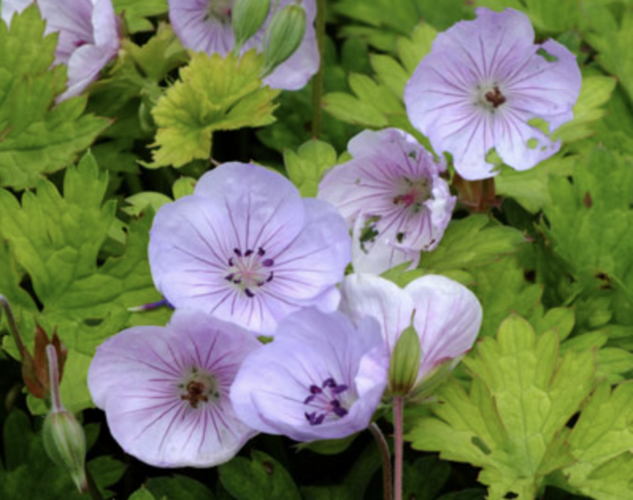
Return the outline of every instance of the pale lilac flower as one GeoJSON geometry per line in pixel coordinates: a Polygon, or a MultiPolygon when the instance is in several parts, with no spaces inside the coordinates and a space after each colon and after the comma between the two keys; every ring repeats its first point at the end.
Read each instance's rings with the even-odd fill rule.
{"type": "MultiPolygon", "coordinates": [[[[232,6],[235,0],[169,0],[169,14],[171,22],[177,35],[184,46],[197,52],[201,51],[211,54],[217,53],[224,57],[233,49],[235,42],[231,21],[232,6]]],[[[313,25],[316,15],[316,0],[303,0],[302,4],[306,11],[306,30],[302,44],[290,58],[275,69],[263,82],[273,88],[289,90],[298,90],[304,87],[310,79],[318,70],[320,61],[315,30],[313,25]]],[[[263,48],[263,36],[274,12],[290,4],[295,4],[296,0],[271,1],[272,8],[269,17],[257,34],[243,45],[242,52],[255,48],[261,52],[263,48]]]]}
{"type": "Polygon", "coordinates": [[[433,373],[435,369],[447,362],[457,360],[471,348],[478,334],[482,319],[481,305],[473,293],[461,284],[440,275],[427,275],[413,281],[403,289],[383,278],[367,274],[355,274],[346,277],[341,286],[342,300],[340,309],[357,323],[368,317],[376,319],[381,324],[381,332],[390,353],[392,351],[400,335],[410,324],[413,315],[413,326],[419,336],[422,356],[418,377],[418,384],[433,373]]]}
{"type": "Polygon", "coordinates": [[[380,401],[387,383],[388,357],[381,338],[379,325],[371,318],[363,319],[356,330],[348,318],[338,312],[325,314],[313,308],[306,308],[281,321],[274,341],[264,346],[245,360],[232,386],[230,394],[236,413],[248,425],[262,432],[285,435],[297,441],[307,441],[342,438],[366,428],[380,401]]]}
{"type": "Polygon", "coordinates": [[[166,327],[146,326],[133,327],[108,339],[99,347],[90,367],[88,378],[89,389],[96,406],[105,410],[109,428],[113,436],[126,452],[149,464],[159,467],[210,467],[230,460],[255,432],[237,418],[229,397],[229,389],[243,360],[261,346],[252,334],[235,325],[215,319],[201,312],[177,310],[166,327]]]}
{"type": "Polygon", "coordinates": [[[409,118],[415,127],[428,137],[436,153],[451,152],[456,170],[464,178],[471,180],[494,177],[493,165],[486,161],[487,154],[494,149],[503,162],[517,170],[530,169],[559,150],[561,141],[555,142],[527,121],[537,118],[548,121],[550,133],[573,117],[572,108],[580,93],[581,75],[574,55],[560,43],[550,40],[542,44],[534,44],[534,31],[526,15],[511,8],[499,13],[479,7],[476,20],[460,22],[435,38],[431,52],[421,62],[405,89],[405,101],[409,118]]]}
{"type": "Polygon", "coordinates": [[[436,247],[450,221],[456,198],[451,196],[447,182],[439,176],[445,171],[444,162],[438,162],[410,135],[398,129],[386,129],[378,132],[364,131],[350,141],[348,148],[353,160],[337,166],[327,172],[319,187],[318,197],[330,202],[337,207],[353,231],[353,263],[355,272],[366,272],[379,274],[399,264],[410,261],[414,267],[419,260],[421,251],[430,251],[436,247]]]}
{"type": "Polygon", "coordinates": [[[14,12],[20,12],[31,3],[37,4],[46,23],[46,34],[58,32],[59,38],[55,56],[55,64],[65,64],[68,68],[67,90],[57,99],[61,101],[79,95],[94,81],[98,78],[100,72],[106,64],[116,56],[120,46],[118,21],[111,0],[37,0],[37,2],[20,0],[2,0],[2,17],[8,24],[14,12]]]}
{"type": "Polygon", "coordinates": [[[161,207],[155,218],[150,237],[149,258],[155,284],[169,303],[178,308],[183,307],[202,310],[224,320],[233,322],[257,332],[272,334],[282,318],[302,307],[314,305],[328,311],[336,310],[340,296],[335,286],[343,278],[345,269],[350,260],[350,239],[345,222],[335,208],[321,200],[301,199],[298,190],[283,176],[265,168],[249,164],[226,163],[201,177],[193,194],[161,207]]]}

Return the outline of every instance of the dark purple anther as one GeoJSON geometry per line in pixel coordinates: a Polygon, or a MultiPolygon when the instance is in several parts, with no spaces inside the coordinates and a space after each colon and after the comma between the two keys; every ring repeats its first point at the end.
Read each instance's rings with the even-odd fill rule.
{"type": "Polygon", "coordinates": [[[315,385],[311,385],[309,389],[312,395],[313,394],[320,394],[322,393],[322,389],[315,385]]]}
{"type": "Polygon", "coordinates": [[[230,281],[232,281],[233,280],[235,276],[234,273],[231,273],[226,276],[225,275],[225,280],[230,281]]]}
{"type": "Polygon", "coordinates": [[[270,267],[274,265],[274,260],[269,258],[268,259],[264,259],[262,262],[262,266],[266,267],[270,267]]]}
{"type": "Polygon", "coordinates": [[[266,282],[268,282],[272,281],[274,276],[274,272],[271,272],[267,279],[266,278],[266,282]]]}
{"type": "Polygon", "coordinates": [[[254,253],[253,250],[249,249],[245,252],[244,256],[247,257],[251,256],[254,253]]]}
{"type": "Polygon", "coordinates": [[[255,297],[254,296],[253,292],[247,288],[245,288],[244,291],[247,296],[247,297],[251,298],[255,297]]]}
{"type": "Polygon", "coordinates": [[[261,247],[259,247],[258,250],[258,256],[260,256],[260,257],[265,255],[265,250],[261,247]]]}
{"type": "Polygon", "coordinates": [[[228,263],[230,267],[233,267],[234,266],[234,262],[232,257],[228,259],[228,263]]]}
{"type": "Polygon", "coordinates": [[[333,407],[332,410],[337,416],[342,418],[343,417],[348,414],[348,411],[344,408],[343,408],[339,405],[340,406],[333,407]]]}
{"type": "Polygon", "coordinates": [[[241,282],[241,279],[234,279],[233,282],[235,284],[241,284],[242,280],[241,282]]]}
{"type": "Polygon", "coordinates": [[[304,400],[304,404],[309,404],[317,397],[315,396],[317,395],[313,394],[309,396],[304,400]]]}
{"type": "Polygon", "coordinates": [[[238,257],[242,257],[242,253],[238,248],[234,248],[234,252],[238,257]]]}
{"type": "Polygon", "coordinates": [[[333,388],[337,386],[336,382],[335,381],[332,377],[325,379],[322,384],[323,389],[324,388],[328,387],[333,388]]]}
{"type": "Polygon", "coordinates": [[[337,395],[340,394],[348,389],[348,386],[343,384],[339,385],[335,386],[337,387],[332,388],[332,392],[337,395]]]}

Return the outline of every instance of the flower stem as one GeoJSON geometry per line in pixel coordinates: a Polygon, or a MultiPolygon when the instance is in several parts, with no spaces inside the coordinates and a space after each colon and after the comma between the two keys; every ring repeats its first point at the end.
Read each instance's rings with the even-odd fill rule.
{"type": "Polygon", "coordinates": [[[88,492],[93,500],[103,500],[102,496],[87,465],[85,467],[85,473],[87,480],[88,488],[88,492]]]}
{"type": "Polygon", "coordinates": [[[394,439],[395,443],[394,472],[394,500],[402,500],[403,488],[403,416],[404,398],[401,396],[397,396],[393,398],[394,422],[394,439]]]}
{"type": "Polygon", "coordinates": [[[369,429],[377,444],[381,454],[383,475],[383,496],[384,500],[392,500],[392,481],[391,458],[389,447],[386,438],[376,423],[371,423],[369,429]]]}
{"type": "Polygon", "coordinates": [[[313,80],[313,88],[312,105],[313,109],[312,134],[315,139],[320,137],[322,125],[322,108],[323,80],[325,49],[325,12],[326,4],[325,0],[317,0],[316,32],[318,49],[320,60],[319,70],[313,80]]]}
{"type": "Polygon", "coordinates": [[[0,295],[0,318],[1,318],[3,308],[7,317],[8,326],[19,352],[21,359],[22,359],[29,354],[20,336],[18,327],[13,314],[9,303],[7,299],[2,295],[0,295]]]}

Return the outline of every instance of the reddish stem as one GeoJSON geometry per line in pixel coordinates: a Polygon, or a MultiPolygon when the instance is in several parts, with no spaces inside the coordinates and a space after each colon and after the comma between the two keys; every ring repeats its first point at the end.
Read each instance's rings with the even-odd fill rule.
{"type": "Polygon", "coordinates": [[[402,500],[403,488],[403,416],[404,398],[401,396],[396,396],[393,400],[394,422],[394,440],[395,444],[394,457],[394,500],[402,500]]]}

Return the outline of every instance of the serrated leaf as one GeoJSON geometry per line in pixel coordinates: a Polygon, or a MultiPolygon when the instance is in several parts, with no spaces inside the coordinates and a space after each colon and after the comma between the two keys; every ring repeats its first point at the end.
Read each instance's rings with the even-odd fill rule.
{"type": "Polygon", "coordinates": [[[565,439],[567,432],[566,424],[592,390],[594,377],[593,351],[571,352],[560,358],[558,354],[558,339],[552,330],[537,337],[529,323],[517,316],[511,316],[502,324],[496,339],[487,338],[478,344],[476,356],[464,359],[467,367],[474,377],[469,394],[454,380],[440,390],[437,396],[440,403],[432,407],[435,417],[422,419],[407,437],[416,449],[440,452],[441,458],[462,462],[468,462],[483,469],[479,476],[479,481],[489,486],[489,498],[498,499],[511,497],[526,500],[534,498],[547,474],[574,463],[565,439]]]}
{"type": "Polygon", "coordinates": [[[380,128],[388,126],[389,122],[381,112],[375,107],[355,97],[345,93],[339,92],[335,92],[324,95],[323,99],[323,105],[324,109],[337,118],[345,122],[357,125],[373,128],[380,128]]]}
{"type": "Polygon", "coordinates": [[[440,272],[458,270],[466,270],[489,263],[502,256],[517,252],[520,245],[527,242],[521,232],[513,228],[494,223],[491,219],[483,215],[472,215],[464,219],[451,221],[438,247],[433,252],[422,252],[419,268],[431,272],[440,272]]]}
{"type": "Polygon", "coordinates": [[[337,157],[335,149],[330,145],[322,141],[314,139],[302,145],[296,153],[290,150],[284,151],[284,162],[289,178],[297,187],[303,197],[316,197],[319,183],[325,171],[337,164],[337,157]]]}
{"type": "Polygon", "coordinates": [[[179,168],[195,159],[208,159],[211,153],[212,133],[219,130],[231,130],[247,127],[258,127],[274,122],[273,112],[277,105],[272,102],[280,91],[262,87],[261,76],[264,58],[252,50],[239,57],[232,53],[223,58],[217,53],[210,56],[204,53],[193,54],[190,64],[180,70],[180,80],[170,87],[154,108],[152,114],[158,128],[155,145],[158,149],[153,152],[154,163],[148,166],[156,167],[172,165],[179,168]]]}
{"type": "MultiPolygon", "coordinates": [[[[130,225],[126,253],[120,257],[107,259],[101,266],[98,262],[100,250],[116,220],[114,216],[115,201],[103,202],[108,176],[100,171],[91,156],[86,156],[78,166],[68,168],[64,183],[64,197],[47,181],[39,181],[37,193],[28,192],[23,195],[21,205],[10,192],[0,190],[0,240],[10,242],[11,254],[0,252],[1,267],[20,265],[28,275],[43,309],[40,313],[33,303],[24,302],[24,291],[14,286],[0,290],[16,308],[17,317],[21,318],[22,336],[28,347],[33,344],[35,319],[50,333],[57,327],[60,338],[69,350],[66,374],[62,381],[61,391],[65,406],[72,411],[78,411],[92,405],[86,382],[87,370],[96,348],[103,340],[124,328],[130,320],[128,308],[159,300],[160,296],[154,288],[147,258],[148,233],[151,221],[150,215],[130,225]]],[[[165,322],[167,311],[157,311],[143,316],[145,323],[161,316],[158,322],[165,322]]],[[[46,411],[45,403],[29,400],[30,408],[40,413],[46,411]]],[[[5,336],[3,345],[15,355],[13,342],[5,336]]]]}
{"type": "Polygon", "coordinates": [[[19,190],[34,186],[44,175],[61,169],[73,162],[76,154],[90,145],[101,131],[109,125],[110,121],[83,114],[86,104],[86,97],[74,97],[55,106],[55,99],[66,89],[66,68],[61,65],[52,67],[57,39],[57,35],[43,36],[45,23],[40,17],[38,9],[34,4],[19,15],[14,15],[10,28],[0,22],[0,185],[19,190]]]}
{"type": "Polygon", "coordinates": [[[148,31],[153,29],[153,24],[146,18],[167,13],[168,9],[168,4],[167,0],[113,0],[113,4],[117,13],[124,15],[128,30],[132,33],[140,31],[148,31]]]}
{"type": "Polygon", "coordinates": [[[633,383],[627,382],[615,388],[612,392],[608,383],[602,384],[596,391],[582,413],[569,438],[569,443],[578,462],[564,470],[571,486],[580,490],[583,494],[599,500],[633,500],[633,485],[630,480],[633,475],[633,398],[633,383]]]}

